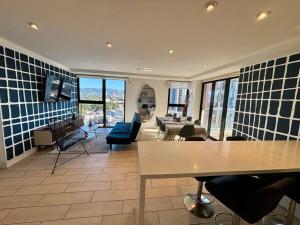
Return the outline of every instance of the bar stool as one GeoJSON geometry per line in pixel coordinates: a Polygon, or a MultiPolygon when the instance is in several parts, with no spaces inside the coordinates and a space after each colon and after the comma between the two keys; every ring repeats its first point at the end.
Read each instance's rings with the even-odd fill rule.
{"type": "Polygon", "coordinates": [[[163,138],[160,137],[164,137],[164,136],[166,132],[165,133],[165,128],[161,121],[157,116],[156,119],[156,123],[158,127],[158,135],[157,133],[158,137],[159,140],[163,138]]]}
{"type": "MultiPolygon", "coordinates": [[[[274,210],[285,193],[292,189],[292,188],[295,183],[295,179],[291,177],[286,177],[274,182],[267,182],[264,180],[251,176],[221,176],[207,181],[205,185],[206,189],[222,203],[235,213],[233,215],[233,225],[238,225],[241,218],[251,224],[255,223],[274,210]]],[[[215,217],[216,222],[218,215],[223,213],[218,213],[215,217]]]]}
{"type": "Polygon", "coordinates": [[[264,218],[263,222],[267,225],[280,225],[282,224],[287,225],[291,225],[293,221],[297,202],[299,205],[300,203],[300,191],[299,193],[300,187],[300,173],[285,173],[283,174],[263,175],[258,176],[262,179],[269,180],[276,180],[281,179],[284,177],[294,177],[296,180],[295,184],[286,194],[286,196],[290,198],[289,206],[288,207],[286,216],[283,218],[276,215],[269,215],[265,217],[264,218]]]}
{"type": "Polygon", "coordinates": [[[296,182],[292,189],[287,192],[286,194],[291,200],[289,204],[288,211],[286,218],[285,225],[291,225],[293,221],[296,207],[296,203],[300,204],[300,191],[299,193],[300,187],[300,173],[296,173],[294,176],[294,177],[296,180],[296,182]]]}
{"type": "MultiPolygon", "coordinates": [[[[214,209],[211,203],[215,200],[214,199],[213,196],[211,200],[203,195],[207,195],[211,196],[209,193],[203,193],[203,183],[208,180],[213,178],[211,177],[195,177],[195,178],[198,182],[198,188],[197,193],[189,193],[184,199],[184,204],[187,210],[192,214],[198,217],[203,218],[207,218],[212,217],[214,213],[214,209]]],[[[185,141],[205,141],[204,137],[198,136],[189,136],[191,137],[186,137],[185,141]]]]}

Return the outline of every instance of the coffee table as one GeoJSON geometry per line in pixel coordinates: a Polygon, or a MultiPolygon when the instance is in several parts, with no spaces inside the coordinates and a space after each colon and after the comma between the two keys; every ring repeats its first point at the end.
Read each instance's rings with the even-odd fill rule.
{"type": "Polygon", "coordinates": [[[97,136],[96,129],[99,128],[99,124],[92,124],[92,126],[85,125],[80,128],[82,129],[88,133],[94,133],[97,139],[97,136]]]}

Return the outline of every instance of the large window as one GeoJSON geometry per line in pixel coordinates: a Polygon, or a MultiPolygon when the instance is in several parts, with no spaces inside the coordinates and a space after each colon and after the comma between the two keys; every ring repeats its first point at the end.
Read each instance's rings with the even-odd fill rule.
{"type": "Polygon", "coordinates": [[[125,105],[125,81],[123,80],[102,79],[94,78],[87,78],[83,77],[78,79],[79,85],[78,97],[79,101],[79,113],[84,116],[84,123],[87,124],[91,121],[92,123],[96,123],[103,126],[114,126],[115,122],[124,121],[125,105]]]}
{"type": "Polygon", "coordinates": [[[203,83],[202,90],[202,100],[200,113],[201,123],[207,130],[210,137],[215,140],[222,140],[228,136],[232,136],[232,131],[234,118],[236,97],[237,95],[238,78],[227,78],[229,79],[220,80],[209,82],[203,83]]]}
{"type": "Polygon", "coordinates": [[[168,107],[167,113],[169,114],[173,114],[176,113],[178,117],[179,116],[185,116],[186,114],[189,91],[187,88],[169,88],[168,107]]]}
{"type": "Polygon", "coordinates": [[[124,121],[125,99],[125,82],[122,80],[106,80],[106,102],[105,100],[106,106],[106,126],[114,126],[115,123],[118,122],[124,121]]]}

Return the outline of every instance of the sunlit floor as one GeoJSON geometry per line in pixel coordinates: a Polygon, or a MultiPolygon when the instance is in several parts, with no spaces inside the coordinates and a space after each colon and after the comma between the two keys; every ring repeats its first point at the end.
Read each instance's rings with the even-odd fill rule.
{"type": "MultiPolygon", "coordinates": [[[[138,174],[137,149],[136,144],[115,147],[110,154],[96,154],[84,155],[58,168],[54,175],[50,174],[56,155],[47,150],[43,150],[36,153],[8,169],[0,169],[0,224],[45,225],[65,225],[69,224],[76,225],[134,225],[133,214],[138,200],[138,174]]],[[[184,207],[183,198],[187,192],[194,192],[197,188],[197,183],[192,177],[182,179],[171,179],[149,180],[147,184],[146,219],[146,225],[166,225],[213,224],[213,219],[199,219],[190,215],[184,207]]],[[[155,132],[142,131],[141,140],[154,138],[155,132]]],[[[219,202],[215,201],[215,212],[227,210],[219,202]]],[[[231,224],[229,216],[220,217],[223,224],[231,224]]],[[[63,158],[66,159],[73,156],[73,154],[63,154],[63,158]]],[[[96,138],[105,138],[104,132],[100,133],[96,138]]],[[[104,146],[96,146],[101,148],[104,146]]]]}

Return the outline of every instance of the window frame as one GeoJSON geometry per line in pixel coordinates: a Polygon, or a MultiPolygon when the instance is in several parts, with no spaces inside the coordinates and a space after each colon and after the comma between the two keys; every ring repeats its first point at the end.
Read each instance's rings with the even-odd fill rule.
{"type": "MultiPolygon", "coordinates": [[[[171,104],[170,101],[170,96],[171,88],[169,88],[168,91],[168,100],[167,111],[167,115],[169,112],[169,108],[172,107],[183,107],[186,105],[184,104],[171,104]]],[[[189,94],[189,90],[190,89],[186,88],[186,95],[187,97],[189,94]]],[[[184,89],[185,89],[185,88],[181,88],[184,89]]],[[[180,89],[179,87],[178,89],[180,89]]]]}
{"type": "MultiPolygon", "coordinates": [[[[114,126],[107,126],[106,115],[106,80],[110,80],[109,78],[103,79],[105,78],[91,77],[89,78],[102,80],[102,100],[99,101],[95,100],[81,100],[80,97],[80,78],[86,78],[84,77],[77,77],[77,94],[78,104],[77,103],[78,111],[79,113],[79,105],[80,103],[87,104],[95,104],[102,105],[103,107],[103,128],[110,128],[114,126]]],[[[126,104],[126,91],[127,83],[125,79],[124,82],[124,110],[123,121],[121,122],[125,122],[126,104]]],[[[88,78],[90,77],[85,77],[88,78]]],[[[113,79],[115,78],[110,78],[113,79]]],[[[123,79],[118,79],[121,80],[123,79]]]]}
{"type": "Polygon", "coordinates": [[[204,99],[204,88],[206,84],[211,83],[212,83],[212,86],[210,100],[209,114],[208,121],[207,133],[209,138],[216,141],[225,139],[224,138],[225,130],[227,113],[230,84],[232,79],[238,79],[239,77],[240,76],[236,76],[232,77],[215,80],[207,81],[202,83],[201,90],[200,108],[199,113],[199,119],[201,120],[202,113],[203,107],[202,107],[204,99]],[[220,130],[219,139],[213,138],[215,137],[210,136],[212,118],[215,90],[215,83],[221,81],[225,81],[224,97],[223,104],[222,114],[221,119],[220,130]]]}

